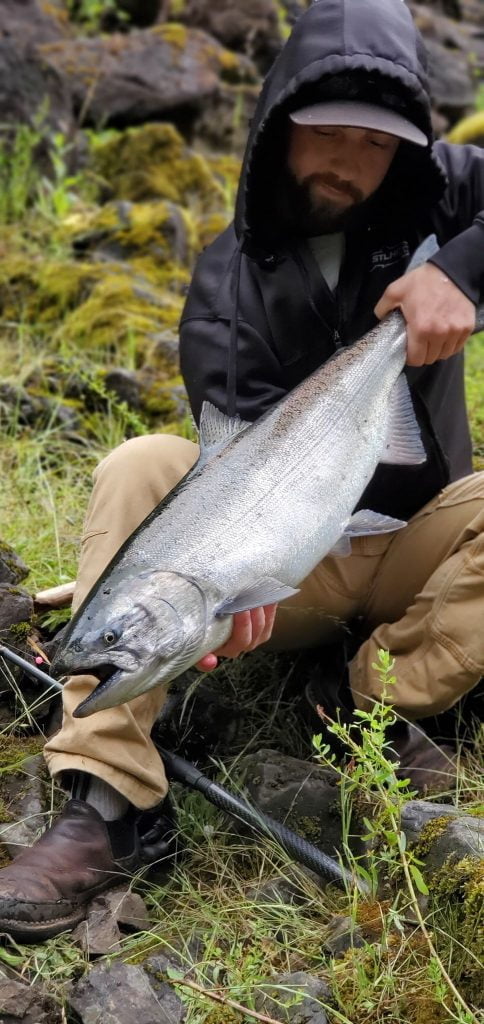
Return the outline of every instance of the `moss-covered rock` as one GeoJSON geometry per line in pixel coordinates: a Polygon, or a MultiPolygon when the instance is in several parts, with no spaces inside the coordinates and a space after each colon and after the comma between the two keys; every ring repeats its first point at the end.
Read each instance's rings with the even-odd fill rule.
{"type": "Polygon", "coordinates": [[[114,197],[136,201],[159,198],[187,206],[200,213],[212,211],[225,204],[228,184],[233,191],[234,178],[238,177],[239,161],[234,157],[207,158],[189,148],[172,124],[148,124],[138,128],[132,128],[123,132],[113,131],[98,137],[92,136],[92,158],[94,171],[102,180],[105,191],[114,197]]]}
{"type": "Polygon", "coordinates": [[[482,963],[484,959],[484,859],[466,857],[455,862],[449,861],[437,872],[432,877],[429,884],[432,902],[433,923],[441,930],[440,935],[451,934],[457,942],[452,955],[452,975],[467,998],[476,1006],[482,1006],[484,1002],[484,974],[482,970],[482,963]]]}

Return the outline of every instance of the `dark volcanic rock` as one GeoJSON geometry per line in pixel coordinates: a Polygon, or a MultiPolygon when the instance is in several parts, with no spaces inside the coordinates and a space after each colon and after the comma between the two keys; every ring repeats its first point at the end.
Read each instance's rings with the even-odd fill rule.
{"type": "Polygon", "coordinates": [[[82,111],[84,124],[126,126],[164,118],[186,126],[192,124],[206,101],[223,92],[224,81],[234,84],[250,83],[256,80],[255,69],[248,59],[229,53],[206,33],[167,23],[154,28],[104,37],[64,40],[40,46],[38,52],[47,64],[68,81],[72,90],[75,108],[78,113],[82,111]]]}
{"type": "Polygon", "coordinates": [[[26,389],[5,383],[0,383],[0,428],[3,422],[11,423],[13,419],[17,421],[18,425],[40,429],[56,427],[63,430],[74,431],[79,428],[80,422],[77,412],[68,406],[62,405],[58,400],[42,395],[29,394],[26,389]]]}
{"type": "Polygon", "coordinates": [[[16,552],[7,544],[0,539],[0,583],[18,584],[27,577],[30,571],[16,552]]]}
{"type": "Polygon", "coordinates": [[[412,3],[411,8],[416,23],[424,39],[428,55],[430,90],[434,109],[445,117],[448,123],[452,125],[473,107],[478,75],[484,76],[484,41],[480,32],[471,24],[453,20],[444,14],[432,9],[427,5],[412,3]]]}
{"type": "Polygon", "coordinates": [[[24,588],[10,584],[2,583],[0,586],[0,642],[9,644],[9,632],[13,626],[28,622],[32,619],[33,613],[33,600],[31,596],[24,588]]]}
{"type": "Polygon", "coordinates": [[[13,859],[26,846],[30,846],[38,838],[45,824],[43,792],[44,785],[43,776],[46,770],[43,756],[39,754],[24,761],[19,772],[8,772],[2,775],[2,799],[12,820],[0,824],[0,841],[13,859]]]}
{"type": "Polygon", "coordinates": [[[53,1024],[59,1024],[63,1018],[61,1008],[56,1006],[51,998],[46,996],[38,983],[34,986],[30,986],[11,977],[6,970],[0,969],[0,1021],[4,1024],[53,1024]]]}
{"type": "Polygon", "coordinates": [[[423,800],[416,800],[407,802],[402,810],[401,823],[402,828],[404,831],[408,842],[417,842],[423,829],[423,828],[435,819],[441,819],[445,817],[454,818],[459,816],[459,810],[452,805],[430,802],[423,800]]]}
{"type": "MultiPolygon", "coordinates": [[[[48,67],[34,54],[34,47],[40,43],[50,43],[66,37],[69,31],[67,13],[60,7],[58,18],[44,11],[41,4],[31,0],[3,0],[0,4],[0,121],[2,125],[32,123],[42,110],[45,125],[67,132],[72,124],[70,91],[66,83],[53,68],[48,67]]],[[[55,4],[48,5],[55,13],[55,4]]]]}
{"type": "Polygon", "coordinates": [[[17,49],[12,41],[0,37],[0,120],[3,125],[7,124],[16,125],[24,123],[32,124],[38,118],[41,111],[46,125],[67,133],[72,123],[70,91],[66,82],[52,67],[47,67],[32,52],[26,60],[23,50],[17,49]]]}
{"type": "Polygon", "coordinates": [[[0,7],[0,38],[4,38],[15,44],[15,48],[24,51],[37,44],[52,41],[69,36],[71,32],[66,7],[57,0],[43,4],[34,0],[2,0],[0,7]]]}
{"type": "Polygon", "coordinates": [[[234,0],[186,0],[182,14],[183,20],[191,26],[204,29],[231,49],[242,52],[255,61],[262,72],[267,71],[283,45],[278,9],[275,0],[245,0],[243,5],[234,0]]]}
{"type": "Polygon", "coordinates": [[[332,857],[342,848],[341,822],[336,773],[315,764],[287,756],[266,748],[244,758],[240,765],[245,774],[244,780],[250,798],[261,810],[287,825],[291,829],[332,857]]]}
{"type": "Polygon", "coordinates": [[[323,940],[323,949],[333,956],[338,957],[343,956],[348,949],[361,947],[365,945],[361,930],[356,924],[351,916],[347,916],[335,915],[330,921],[325,932],[323,940]]]}
{"type": "Polygon", "coordinates": [[[149,928],[149,919],[146,907],[140,895],[133,893],[128,889],[122,888],[101,895],[90,904],[86,919],[79,924],[72,935],[72,940],[91,956],[96,956],[113,952],[118,949],[123,932],[134,932],[149,928]]]}
{"type": "Polygon", "coordinates": [[[93,968],[87,976],[73,985],[68,993],[68,1004],[78,1015],[82,1024],[134,1024],[173,1024],[172,1005],[164,1006],[163,999],[155,994],[146,975],[141,968],[121,963],[115,963],[111,966],[105,965],[93,968]]]}
{"type": "Polygon", "coordinates": [[[255,997],[255,1006],[257,1011],[273,1017],[282,1022],[289,1024],[328,1024],[328,1018],[321,1004],[331,1002],[331,993],[326,983],[320,979],[304,972],[296,972],[278,975],[268,983],[263,992],[258,992],[255,997]]]}
{"type": "Polygon", "coordinates": [[[441,835],[437,836],[431,844],[430,849],[425,858],[426,872],[433,872],[439,869],[449,860],[454,862],[468,857],[475,858],[484,858],[484,821],[480,818],[468,815],[464,815],[451,820],[441,835]]]}
{"type": "Polygon", "coordinates": [[[108,371],[105,376],[104,381],[107,390],[114,393],[120,402],[125,402],[128,407],[135,410],[139,409],[141,404],[140,395],[140,385],[135,372],[127,370],[123,368],[117,368],[108,371]]]}

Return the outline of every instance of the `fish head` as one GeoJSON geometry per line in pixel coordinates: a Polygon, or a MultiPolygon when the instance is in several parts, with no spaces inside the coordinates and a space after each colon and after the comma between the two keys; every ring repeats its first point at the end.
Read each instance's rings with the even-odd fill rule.
{"type": "Polygon", "coordinates": [[[64,675],[92,674],[100,680],[99,685],[75,710],[74,717],[86,717],[94,712],[125,703],[161,682],[169,682],[197,660],[207,629],[207,600],[203,586],[184,575],[154,569],[114,584],[107,582],[97,590],[92,601],[88,597],[72,621],[52,666],[54,673],[64,675]]]}

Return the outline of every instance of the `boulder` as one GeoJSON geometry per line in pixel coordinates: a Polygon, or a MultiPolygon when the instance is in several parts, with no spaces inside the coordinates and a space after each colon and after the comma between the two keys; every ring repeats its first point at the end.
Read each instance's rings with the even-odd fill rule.
{"type": "Polygon", "coordinates": [[[477,82],[480,74],[484,76],[484,42],[481,34],[473,25],[455,20],[423,4],[412,3],[411,8],[416,23],[424,39],[428,56],[430,89],[434,110],[444,118],[447,126],[452,125],[473,108],[477,82]]]}
{"type": "Polygon", "coordinates": [[[22,637],[28,631],[28,627],[33,615],[33,600],[29,593],[22,587],[4,583],[0,583],[0,638],[2,643],[12,643],[18,647],[19,639],[22,631],[22,637]],[[25,627],[21,632],[18,628],[20,626],[25,627]]]}
{"type": "Polygon", "coordinates": [[[0,7],[0,39],[8,40],[17,50],[25,52],[38,43],[51,42],[61,38],[67,38],[71,33],[71,28],[69,24],[69,17],[66,5],[60,0],[45,2],[41,0],[2,0],[0,7]]]}
{"type": "MultiPolygon", "coordinates": [[[[337,787],[338,774],[313,763],[290,757],[269,749],[264,749],[244,758],[240,764],[249,797],[262,811],[280,821],[331,857],[341,850],[342,839],[339,791],[337,787]]],[[[361,849],[361,842],[356,838],[355,848],[361,849]]]]}
{"type": "Polygon", "coordinates": [[[22,582],[28,575],[30,571],[16,552],[7,544],[0,539],[0,583],[14,584],[15,585],[22,582]]]}
{"type": "Polygon", "coordinates": [[[465,814],[453,819],[450,819],[441,832],[436,834],[425,857],[425,869],[427,874],[437,871],[449,861],[455,862],[466,858],[484,859],[484,818],[465,814]]]}
{"type": "Polygon", "coordinates": [[[330,920],[323,936],[323,950],[332,956],[337,957],[342,957],[350,948],[360,948],[364,946],[365,942],[360,928],[355,922],[354,918],[350,916],[334,915],[330,920]]]}
{"type": "Polygon", "coordinates": [[[15,755],[8,749],[0,755],[3,764],[1,798],[5,812],[3,817],[9,820],[0,822],[0,842],[11,857],[15,857],[26,846],[30,846],[40,835],[45,825],[44,802],[43,798],[45,766],[43,756],[39,754],[24,760],[18,771],[12,772],[10,758],[15,755]]]}
{"type": "Polygon", "coordinates": [[[284,41],[279,7],[276,0],[245,0],[243,5],[234,0],[186,0],[181,16],[188,25],[205,30],[229,48],[246,54],[256,63],[260,71],[264,73],[268,70],[281,48],[284,41]]]}
{"type": "Polygon", "coordinates": [[[23,49],[17,47],[13,41],[0,36],[0,121],[2,125],[39,124],[67,134],[72,124],[71,98],[67,81],[52,67],[48,67],[32,52],[26,57],[23,49]]]}
{"type": "Polygon", "coordinates": [[[255,994],[255,1007],[258,1012],[275,1018],[283,1024],[328,1024],[328,1017],[320,1003],[331,1003],[331,993],[325,981],[302,971],[297,972],[280,974],[273,979],[260,991],[255,994]]]}
{"type": "MultiPolygon", "coordinates": [[[[226,94],[230,87],[254,83],[257,77],[254,67],[247,58],[233,54],[205,33],[176,24],[157,25],[154,29],[135,30],[130,33],[91,38],[66,39],[40,45],[36,50],[42,60],[70,85],[76,113],[85,125],[123,127],[152,120],[169,119],[189,130],[207,101],[226,94]]],[[[236,96],[231,94],[233,110],[236,96]]]]}
{"type": "MultiPolygon", "coordinates": [[[[174,1017],[172,998],[165,1005],[162,996],[155,994],[144,971],[139,967],[117,962],[110,966],[106,964],[94,967],[86,976],[72,985],[67,995],[68,1006],[76,1013],[81,1024],[134,1024],[171,1024],[184,1018],[180,1013],[174,1017]]],[[[170,991],[170,997],[174,994],[170,991]]]]}

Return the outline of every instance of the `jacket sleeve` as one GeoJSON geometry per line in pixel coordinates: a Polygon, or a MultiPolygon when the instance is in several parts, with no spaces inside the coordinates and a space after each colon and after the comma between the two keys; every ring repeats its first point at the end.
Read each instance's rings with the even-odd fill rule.
{"type": "Polygon", "coordinates": [[[436,214],[436,226],[439,236],[447,239],[430,262],[441,268],[452,281],[476,304],[484,298],[484,150],[470,145],[459,146],[441,142],[436,144],[435,151],[443,165],[449,180],[449,186],[436,214]]]}

